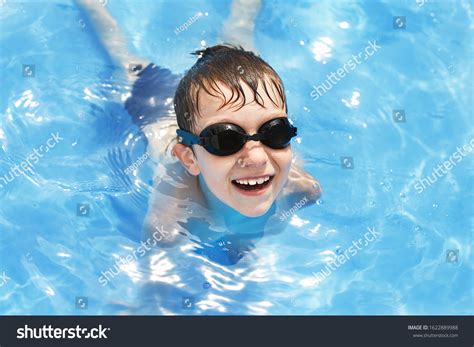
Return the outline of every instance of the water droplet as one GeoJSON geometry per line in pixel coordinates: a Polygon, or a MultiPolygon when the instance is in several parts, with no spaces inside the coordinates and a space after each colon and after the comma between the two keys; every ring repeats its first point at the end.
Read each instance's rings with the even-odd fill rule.
{"type": "Polygon", "coordinates": [[[342,255],[342,250],[339,248],[336,249],[336,254],[340,255],[341,253],[342,255]]]}
{"type": "Polygon", "coordinates": [[[407,196],[403,193],[401,193],[399,194],[400,198],[404,198],[407,196]]]}
{"type": "Polygon", "coordinates": [[[416,230],[417,232],[422,230],[421,226],[417,225],[414,227],[415,232],[416,230]]]}
{"type": "Polygon", "coordinates": [[[349,140],[352,140],[353,136],[352,138],[352,135],[350,135],[348,136],[349,140]]]}
{"type": "Polygon", "coordinates": [[[212,285],[208,282],[204,282],[202,286],[204,290],[205,289],[209,289],[211,286],[212,285]]]}
{"type": "Polygon", "coordinates": [[[434,207],[432,208],[436,208],[434,209],[438,208],[439,205],[436,203],[435,202],[432,206],[434,207]]]}
{"type": "Polygon", "coordinates": [[[86,26],[84,20],[82,19],[81,18],[78,22],[81,27],[84,28],[86,26]]]}
{"type": "Polygon", "coordinates": [[[381,187],[383,187],[385,191],[391,191],[392,188],[389,182],[385,182],[383,181],[379,183],[381,187]]]}
{"type": "Polygon", "coordinates": [[[320,199],[317,200],[317,205],[323,205],[324,204],[324,200],[320,199]]]}
{"type": "Polygon", "coordinates": [[[370,205],[372,206],[375,205],[376,202],[374,201],[370,201],[369,204],[370,205]]]}

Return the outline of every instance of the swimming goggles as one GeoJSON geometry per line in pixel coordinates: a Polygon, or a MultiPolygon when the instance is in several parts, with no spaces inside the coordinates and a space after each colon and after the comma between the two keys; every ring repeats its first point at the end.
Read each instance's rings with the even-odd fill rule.
{"type": "Polygon", "coordinates": [[[240,126],[230,123],[217,123],[207,127],[197,136],[191,133],[181,129],[177,129],[177,133],[180,138],[179,142],[187,146],[191,146],[195,144],[202,146],[211,154],[219,156],[226,156],[234,154],[241,150],[247,141],[259,141],[270,148],[277,149],[281,149],[286,147],[290,144],[291,138],[297,135],[297,128],[292,125],[286,117],[280,117],[265,122],[258,130],[256,134],[252,135],[247,134],[240,126]]]}

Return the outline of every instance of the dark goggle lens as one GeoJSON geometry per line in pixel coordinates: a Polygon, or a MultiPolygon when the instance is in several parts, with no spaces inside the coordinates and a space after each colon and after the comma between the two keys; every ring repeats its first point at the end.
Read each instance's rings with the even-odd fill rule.
{"type": "Polygon", "coordinates": [[[283,122],[279,122],[269,127],[263,132],[264,138],[261,142],[272,148],[277,149],[283,148],[288,146],[293,136],[293,132],[289,123],[283,122]]]}
{"type": "Polygon", "coordinates": [[[244,146],[245,142],[244,136],[240,132],[230,129],[228,129],[211,135],[209,140],[209,144],[205,148],[211,153],[217,155],[224,156],[233,154],[237,152],[244,146]]]}

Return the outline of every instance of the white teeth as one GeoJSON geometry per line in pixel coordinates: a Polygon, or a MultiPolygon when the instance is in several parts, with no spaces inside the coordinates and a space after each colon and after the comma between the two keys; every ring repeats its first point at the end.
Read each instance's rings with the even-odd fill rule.
{"type": "Polygon", "coordinates": [[[266,176],[257,179],[253,179],[245,180],[246,179],[240,180],[235,180],[236,182],[240,184],[251,185],[261,184],[269,180],[270,178],[270,176],[266,176]]]}

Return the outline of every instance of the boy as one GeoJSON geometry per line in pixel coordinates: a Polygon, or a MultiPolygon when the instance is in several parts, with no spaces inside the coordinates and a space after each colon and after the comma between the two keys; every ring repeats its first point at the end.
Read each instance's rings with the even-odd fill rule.
{"type": "MultiPolygon", "coordinates": [[[[232,234],[274,232],[284,229],[281,216],[298,202],[304,200],[304,206],[311,205],[320,195],[320,187],[316,180],[299,168],[293,157],[290,143],[298,131],[288,120],[286,99],[283,84],[276,72],[263,60],[251,52],[229,45],[219,45],[194,52],[200,58],[178,83],[178,78],[169,71],[133,58],[125,53],[124,40],[110,37],[105,47],[122,53],[110,54],[124,66],[128,65],[129,76],[134,83],[130,98],[125,102],[125,107],[146,135],[150,153],[157,163],[155,182],[144,229],[144,239],[158,231],[165,234],[159,246],[177,245],[183,232],[195,234],[202,242],[220,240],[223,231],[232,234]],[[177,86],[173,103],[170,93],[177,86]]],[[[113,27],[116,35],[118,27],[108,13],[94,7],[88,2],[82,2],[96,26],[113,27]]],[[[248,10],[245,15],[252,21],[256,14],[248,10]]]]}

